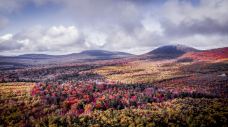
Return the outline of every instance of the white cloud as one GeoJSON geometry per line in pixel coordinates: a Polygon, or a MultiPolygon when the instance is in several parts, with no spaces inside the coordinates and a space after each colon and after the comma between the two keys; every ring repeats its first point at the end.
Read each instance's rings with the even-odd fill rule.
{"type": "Polygon", "coordinates": [[[106,42],[107,37],[108,36],[104,33],[97,31],[89,30],[85,30],[84,33],[85,38],[85,42],[84,43],[86,44],[87,48],[91,48],[93,46],[94,48],[98,47],[102,47],[107,41],[106,42]]]}
{"type": "Polygon", "coordinates": [[[157,48],[155,47],[135,47],[126,49],[123,50],[119,50],[123,52],[127,52],[137,55],[139,55],[150,52],[152,49],[157,48]]]}
{"type": "Polygon", "coordinates": [[[163,35],[164,30],[161,25],[160,22],[157,21],[150,18],[146,18],[146,19],[142,21],[142,24],[145,29],[146,30],[150,32],[155,33],[159,35],[163,35]]]}
{"type": "Polygon", "coordinates": [[[8,33],[9,34],[7,34],[0,36],[0,43],[4,41],[6,41],[12,39],[13,35],[8,33]]]}
{"type": "Polygon", "coordinates": [[[40,39],[40,42],[47,44],[49,48],[52,48],[54,46],[63,46],[71,44],[75,42],[76,41],[78,41],[79,37],[79,32],[76,28],[75,26],[63,27],[65,26],[54,26],[48,29],[46,30],[48,31],[44,31],[44,33],[40,39]]]}
{"type": "Polygon", "coordinates": [[[0,39],[4,45],[7,45],[6,49],[0,48],[3,50],[16,50],[13,48],[9,48],[9,47],[18,44],[23,45],[20,49],[16,49],[18,52],[18,50],[22,52],[28,52],[47,51],[66,51],[72,47],[70,46],[79,46],[80,44],[80,34],[76,27],[74,26],[64,27],[66,26],[54,26],[49,28],[37,27],[31,28],[20,32],[14,35],[10,34],[7,34],[0,37],[0,39]],[[7,44],[6,41],[13,43],[12,45],[7,44]]]}
{"type": "Polygon", "coordinates": [[[188,45],[191,46],[201,49],[209,49],[223,47],[228,47],[228,42],[227,44],[228,36],[214,35],[208,36],[196,34],[196,35],[191,36],[187,37],[179,38],[173,38],[172,41],[173,43],[177,42],[176,43],[180,42],[178,43],[183,43],[188,45]]]}

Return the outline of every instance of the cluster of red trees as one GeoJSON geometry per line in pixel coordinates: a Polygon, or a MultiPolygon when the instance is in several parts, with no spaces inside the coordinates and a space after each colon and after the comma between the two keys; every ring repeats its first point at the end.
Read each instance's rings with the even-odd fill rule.
{"type": "Polygon", "coordinates": [[[91,110],[96,109],[105,110],[110,108],[117,109],[122,109],[132,107],[138,108],[142,107],[148,103],[155,102],[159,102],[175,97],[171,93],[162,89],[156,87],[152,85],[140,84],[134,84],[128,85],[108,83],[98,82],[100,83],[95,83],[89,82],[85,83],[79,82],[75,83],[71,82],[68,82],[63,84],[53,83],[37,83],[32,90],[31,93],[32,96],[39,96],[44,104],[54,104],[59,105],[63,108],[62,113],[72,112],[70,113],[80,114],[84,112],[93,111],[91,110]]]}
{"type": "Polygon", "coordinates": [[[144,108],[145,110],[147,104],[153,102],[161,102],[165,100],[172,99],[178,97],[209,97],[202,94],[194,93],[172,93],[163,89],[155,87],[154,85],[146,84],[126,84],[98,82],[97,83],[93,82],[67,82],[63,84],[53,82],[51,83],[37,83],[32,90],[31,93],[32,96],[36,96],[41,98],[41,102],[46,105],[59,105],[61,109],[61,114],[65,114],[68,113],[78,115],[84,113],[88,113],[96,109],[99,110],[115,109],[134,108],[144,108]]]}

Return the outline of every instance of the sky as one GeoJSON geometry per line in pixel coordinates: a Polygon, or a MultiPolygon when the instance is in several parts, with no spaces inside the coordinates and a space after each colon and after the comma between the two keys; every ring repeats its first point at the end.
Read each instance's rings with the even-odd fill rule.
{"type": "Polygon", "coordinates": [[[180,44],[194,47],[200,49],[209,49],[223,47],[228,47],[228,0],[0,0],[0,55],[16,55],[29,53],[64,54],[80,52],[84,50],[98,50],[121,51],[136,54],[142,54],[160,46],[174,44],[180,44]]]}

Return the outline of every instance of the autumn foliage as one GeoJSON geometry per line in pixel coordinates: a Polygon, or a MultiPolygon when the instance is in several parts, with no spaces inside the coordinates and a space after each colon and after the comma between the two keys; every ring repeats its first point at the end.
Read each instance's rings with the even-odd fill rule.
{"type": "Polygon", "coordinates": [[[194,60],[204,60],[208,61],[219,60],[227,60],[228,56],[228,48],[219,48],[221,49],[216,49],[204,51],[196,52],[192,52],[184,54],[181,58],[190,58],[194,60]]]}

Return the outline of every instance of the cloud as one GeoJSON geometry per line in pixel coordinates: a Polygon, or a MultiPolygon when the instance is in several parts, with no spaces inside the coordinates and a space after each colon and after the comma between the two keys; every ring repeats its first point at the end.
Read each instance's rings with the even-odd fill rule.
{"type": "Polygon", "coordinates": [[[195,46],[199,48],[205,49],[205,47],[212,48],[228,46],[227,42],[226,42],[228,34],[228,27],[227,23],[228,19],[228,13],[227,11],[228,1],[224,0],[201,0],[196,6],[189,1],[185,0],[181,1],[178,0],[168,1],[163,4],[159,9],[161,11],[155,11],[157,13],[151,12],[149,18],[155,20],[158,25],[154,25],[157,27],[153,27],[154,22],[147,22],[147,26],[153,26],[148,28],[157,28],[161,31],[156,31],[156,33],[162,33],[161,37],[163,38],[163,41],[168,41],[165,43],[179,43],[192,46],[195,46]],[[215,43],[219,43],[219,45],[215,45],[215,43]]]}
{"type": "MultiPolygon", "coordinates": [[[[115,50],[122,51],[128,51],[132,53],[141,53],[143,49],[147,50],[152,49],[161,45],[177,43],[193,46],[204,49],[228,46],[227,42],[228,38],[228,13],[227,9],[228,4],[228,0],[199,0],[198,2],[194,2],[191,0],[157,0],[153,1],[143,0],[138,1],[134,0],[51,0],[20,0],[21,2],[14,0],[9,0],[6,4],[7,8],[0,5],[0,11],[6,15],[7,12],[13,13],[22,10],[32,3],[40,9],[44,6],[57,6],[60,11],[57,12],[54,17],[61,20],[65,24],[64,19],[72,21],[72,24],[67,25],[51,24],[49,19],[43,19],[42,15],[36,15],[42,19],[42,22],[39,27],[29,26],[29,28],[22,30],[12,35],[11,41],[2,42],[1,45],[8,44],[5,42],[19,44],[15,48],[10,48],[6,46],[2,46],[1,50],[15,52],[55,52],[59,53],[78,52],[82,50],[93,49],[115,50]]],[[[14,23],[17,25],[28,25],[23,23],[23,18],[21,24],[14,23]]],[[[0,29],[3,24],[0,17],[0,29]]]]}
{"type": "Polygon", "coordinates": [[[52,3],[56,4],[58,3],[62,3],[60,2],[64,0],[0,0],[0,13],[19,13],[17,12],[27,7],[28,6],[30,6],[32,4],[36,6],[40,6],[45,5],[52,3]]]}
{"type": "Polygon", "coordinates": [[[20,49],[22,46],[23,45],[17,42],[15,42],[14,38],[13,40],[13,35],[11,34],[6,34],[1,36],[0,37],[0,51],[7,51],[16,49],[20,49]]]}
{"type": "Polygon", "coordinates": [[[143,13],[137,5],[130,1],[126,0],[114,0],[116,1],[110,0],[100,0],[96,1],[92,0],[75,0],[77,1],[71,0],[66,0],[62,3],[65,7],[65,13],[69,15],[73,18],[74,18],[77,24],[81,26],[90,27],[96,26],[97,27],[101,27],[98,29],[106,29],[116,27],[120,27],[124,30],[128,31],[129,32],[139,25],[142,25],[140,24],[141,14],[143,13]]]}
{"type": "Polygon", "coordinates": [[[10,13],[21,8],[24,3],[24,0],[17,0],[19,1],[11,0],[0,0],[0,4],[1,2],[0,7],[0,11],[1,13],[5,12],[6,13],[10,13]]]}
{"type": "Polygon", "coordinates": [[[56,52],[57,51],[64,52],[68,52],[68,50],[72,51],[74,49],[79,49],[83,47],[83,46],[80,42],[80,33],[75,26],[67,26],[69,27],[61,26],[53,26],[49,28],[45,28],[40,26],[36,26],[36,27],[25,30],[18,33],[14,35],[10,34],[8,34],[1,36],[1,51],[10,50],[17,50],[17,52],[41,52],[52,51],[56,52]]]}
{"type": "Polygon", "coordinates": [[[208,1],[202,0],[200,4],[198,6],[194,6],[190,4],[187,2],[170,1],[166,3],[163,7],[163,12],[161,13],[163,20],[161,22],[165,30],[167,36],[186,36],[186,35],[190,36],[196,34],[223,34],[227,35],[228,33],[228,24],[227,26],[228,16],[227,18],[228,13],[226,10],[227,5],[228,7],[228,2],[225,0],[210,0],[208,1]]]}
{"type": "Polygon", "coordinates": [[[6,27],[7,26],[9,21],[8,20],[8,19],[2,16],[0,16],[0,30],[6,27]]]}
{"type": "Polygon", "coordinates": [[[87,48],[98,48],[103,46],[107,41],[106,38],[107,40],[107,35],[104,33],[93,31],[86,31],[84,32],[85,38],[84,37],[85,42],[84,42],[87,48]]]}

